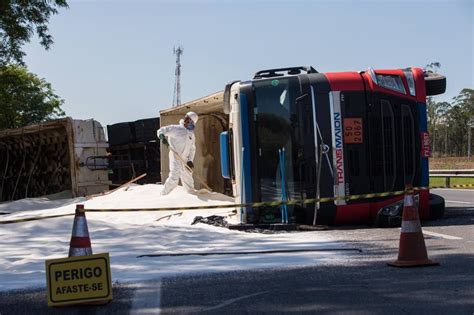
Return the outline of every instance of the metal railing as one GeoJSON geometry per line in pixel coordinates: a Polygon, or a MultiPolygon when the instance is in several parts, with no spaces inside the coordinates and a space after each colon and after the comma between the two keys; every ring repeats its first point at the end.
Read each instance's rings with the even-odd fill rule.
{"type": "Polygon", "coordinates": [[[445,179],[445,184],[446,186],[450,186],[451,179],[452,177],[463,178],[474,178],[474,169],[454,169],[452,170],[430,170],[429,172],[429,176],[432,177],[444,177],[445,179]]]}

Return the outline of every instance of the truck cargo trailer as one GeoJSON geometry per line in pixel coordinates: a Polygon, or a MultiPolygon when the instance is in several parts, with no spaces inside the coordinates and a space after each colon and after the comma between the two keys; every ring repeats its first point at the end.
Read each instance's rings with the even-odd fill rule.
{"type": "Polygon", "coordinates": [[[54,194],[64,192],[64,196],[83,196],[102,192],[109,189],[106,151],[107,145],[103,128],[96,120],[74,120],[70,117],[21,128],[0,131],[0,201],[7,201],[54,194]]]}

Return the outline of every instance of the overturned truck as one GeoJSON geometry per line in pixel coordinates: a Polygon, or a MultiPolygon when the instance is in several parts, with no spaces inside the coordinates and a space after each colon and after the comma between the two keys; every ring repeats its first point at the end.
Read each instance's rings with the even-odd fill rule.
{"type": "Polygon", "coordinates": [[[404,190],[406,183],[417,187],[416,198],[421,219],[436,218],[442,215],[444,208],[444,199],[429,192],[428,158],[430,154],[427,120],[426,97],[444,93],[446,86],[446,77],[417,68],[322,73],[311,67],[293,67],[259,71],[251,80],[231,82],[225,89],[223,107],[230,118],[228,131],[222,135],[223,176],[233,180],[233,191],[237,202],[246,204],[263,201],[281,201],[325,198],[324,203],[299,203],[292,206],[247,208],[243,212],[243,221],[248,223],[295,222],[310,224],[353,224],[374,221],[379,226],[399,225],[404,197],[394,193],[404,190]]]}
{"type": "MultiPolygon", "coordinates": [[[[328,73],[320,73],[311,67],[292,67],[259,71],[252,80],[232,82],[226,86],[225,91],[161,112],[162,125],[176,123],[186,111],[192,110],[209,118],[205,123],[199,122],[196,127],[197,150],[194,167],[213,189],[233,196],[237,204],[248,204],[265,201],[282,201],[326,198],[322,203],[302,203],[285,207],[264,206],[240,208],[242,223],[261,224],[285,222],[311,224],[353,224],[374,222],[379,226],[399,225],[404,198],[396,193],[404,190],[406,183],[418,187],[416,195],[421,219],[438,218],[444,213],[444,199],[429,192],[428,158],[430,153],[426,108],[426,96],[445,93],[446,78],[417,68],[328,73]],[[374,194],[368,197],[354,198],[354,195],[374,194]],[[221,170],[224,181],[215,177],[221,170]],[[216,143],[219,137],[221,146],[216,143]]],[[[162,169],[167,170],[167,161],[162,154],[162,169]]]]}
{"type": "Polygon", "coordinates": [[[7,201],[54,194],[64,192],[64,197],[88,195],[105,191],[109,189],[106,155],[107,144],[102,126],[96,120],[74,120],[70,117],[18,129],[0,130],[0,201],[7,201]]]}

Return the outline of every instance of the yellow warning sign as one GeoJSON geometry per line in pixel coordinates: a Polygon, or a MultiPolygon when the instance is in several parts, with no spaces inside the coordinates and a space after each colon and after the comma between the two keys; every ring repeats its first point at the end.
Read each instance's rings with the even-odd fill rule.
{"type": "Polygon", "coordinates": [[[48,260],[46,262],[47,292],[49,306],[73,304],[107,300],[112,300],[112,291],[110,265],[108,253],[85,256],[80,256],[67,258],[48,260]]]}

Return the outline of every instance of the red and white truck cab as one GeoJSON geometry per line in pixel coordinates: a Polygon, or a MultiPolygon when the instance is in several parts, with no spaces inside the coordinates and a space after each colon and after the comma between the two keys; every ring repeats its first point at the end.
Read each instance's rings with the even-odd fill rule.
{"type": "MultiPolygon", "coordinates": [[[[234,195],[237,203],[246,204],[264,201],[299,200],[330,197],[338,199],[319,203],[292,205],[287,207],[288,222],[308,224],[355,224],[375,221],[381,226],[390,224],[391,217],[399,218],[403,207],[403,196],[379,196],[368,198],[350,199],[346,197],[355,195],[403,191],[406,183],[421,188],[417,190],[420,219],[439,216],[440,207],[444,208],[444,203],[438,196],[434,205],[430,206],[428,159],[430,152],[427,125],[426,96],[444,93],[446,85],[446,78],[428,73],[419,68],[320,73],[311,67],[293,67],[259,71],[252,80],[231,82],[226,87],[224,94],[224,112],[229,115],[229,130],[221,134],[222,176],[232,179],[234,195]]],[[[242,208],[242,223],[279,223],[282,219],[280,207],[242,208]]]]}

